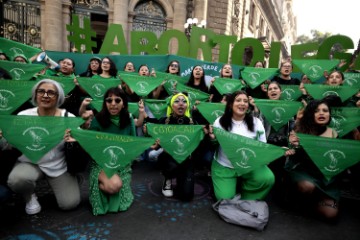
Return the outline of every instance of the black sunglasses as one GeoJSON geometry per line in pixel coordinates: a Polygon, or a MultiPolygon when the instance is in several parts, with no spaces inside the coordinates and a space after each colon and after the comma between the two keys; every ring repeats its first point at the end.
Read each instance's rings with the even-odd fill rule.
{"type": "Polygon", "coordinates": [[[109,104],[113,102],[114,100],[116,104],[118,104],[123,100],[120,98],[107,98],[105,99],[106,103],[110,103],[109,104]]]}
{"type": "Polygon", "coordinates": [[[178,66],[178,64],[171,64],[170,67],[172,67],[177,68],[178,66]]]}

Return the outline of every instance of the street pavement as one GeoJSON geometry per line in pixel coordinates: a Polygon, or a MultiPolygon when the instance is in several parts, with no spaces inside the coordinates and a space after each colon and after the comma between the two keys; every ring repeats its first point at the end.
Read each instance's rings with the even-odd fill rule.
{"type": "Polygon", "coordinates": [[[0,211],[0,239],[41,240],[63,239],[70,240],[78,239],[85,240],[106,239],[153,240],[170,239],[227,240],[238,239],[245,240],[264,240],[268,239],[277,240],[316,240],[360,240],[360,198],[349,191],[344,193],[340,203],[340,215],[338,221],[334,223],[327,223],[309,213],[302,205],[289,202],[285,205],[279,203],[270,195],[267,200],[270,210],[269,223],[263,232],[227,223],[218,217],[217,213],[212,210],[213,198],[210,178],[205,174],[198,172],[196,177],[195,196],[193,201],[186,203],[171,198],[167,199],[161,195],[162,176],[153,163],[143,162],[135,162],[133,169],[132,189],[135,195],[135,200],[129,211],[109,214],[102,216],[93,216],[90,210],[87,187],[88,183],[85,172],[82,186],[82,203],[76,210],[64,212],[57,208],[54,196],[45,182],[39,183],[37,194],[43,210],[38,214],[33,216],[26,215],[23,202],[19,197],[14,197],[14,203],[4,206],[0,211]]]}

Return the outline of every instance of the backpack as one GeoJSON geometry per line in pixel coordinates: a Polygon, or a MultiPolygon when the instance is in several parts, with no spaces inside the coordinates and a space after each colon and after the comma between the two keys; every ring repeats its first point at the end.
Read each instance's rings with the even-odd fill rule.
{"type": "Polygon", "coordinates": [[[263,230],[267,224],[269,217],[269,211],[267,203],[265,201],[257,200],[241,200],[241,195],[239,194],[231,199],[226,199],[220,200],[213,204],[213,208],[219,215],[226,222],[238,225],[257,229],[259,231],[263,230]]]}

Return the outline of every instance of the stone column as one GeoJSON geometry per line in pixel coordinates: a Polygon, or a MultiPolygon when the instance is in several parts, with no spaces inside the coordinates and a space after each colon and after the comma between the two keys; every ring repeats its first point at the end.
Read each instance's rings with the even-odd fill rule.
{"type": "Polygon", "coordinates": [[[63,42],[62,44],[63,38],[63,17],[62,4],[62,0],[57,0],[47,1],[43,0],[41,4],[42,4],[41,11],[41,24],[42,29],[41,38],[42,45],[46,50],[59,51],[63,51],[63,42]]]}
{"type": "Polygon", "coordinates": [[[193,16],[199,20],[199,24],[201,20],[206,20],[207,22],[207,14],[208,4],[208,0],[195,0],[194,10],[194,14],[193,16]]]}
{"type": "Polygon", "coordinates": [[[66,25],[71,23],[71,11],[70,13],[71,6],[71,2],[69,1],[64,1],[63,4],[62,18],[63,20],[62,24],[63,26],[63,32],[62,47],[62,51],[64,51],[66,52],[70,50],[70,44],[68,40],[67,39],[67,35],[68,37],[69,33],[66,28],[66,25]]]}
{"type": "Polygon", "coordinates": [[[126,39],[128,42],[129,37],[128,30],[128,11],[129,5],[128,1],[114,1],[113,16],[113,22],[111,23],[120,24],[121,24],[123,28],[126,39]]]}

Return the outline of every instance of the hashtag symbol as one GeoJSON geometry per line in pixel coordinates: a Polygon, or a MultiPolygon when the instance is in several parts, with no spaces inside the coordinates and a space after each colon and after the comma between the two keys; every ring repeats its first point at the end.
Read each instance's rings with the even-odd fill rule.
{"type": "Polygon", "coordinates": [[[96,37],[96,32],[91,29],[91,25],[90,20],[88,17],[84,17],[83,22],[83,27],[80,26],[79,17],[78,15],[72,15],[73,20],[71,26],[70,24],[66,25],[66,29],[71,33],[72,31],[72,34],[67,36],[67,39],[74,44],[76,49],[81,49],[81,45],[85,45],[85,52],[87,53],[91,53],[92,51],[92,47],[97,47],[97,43],[90,38],[95,37],[96,37]]]}

